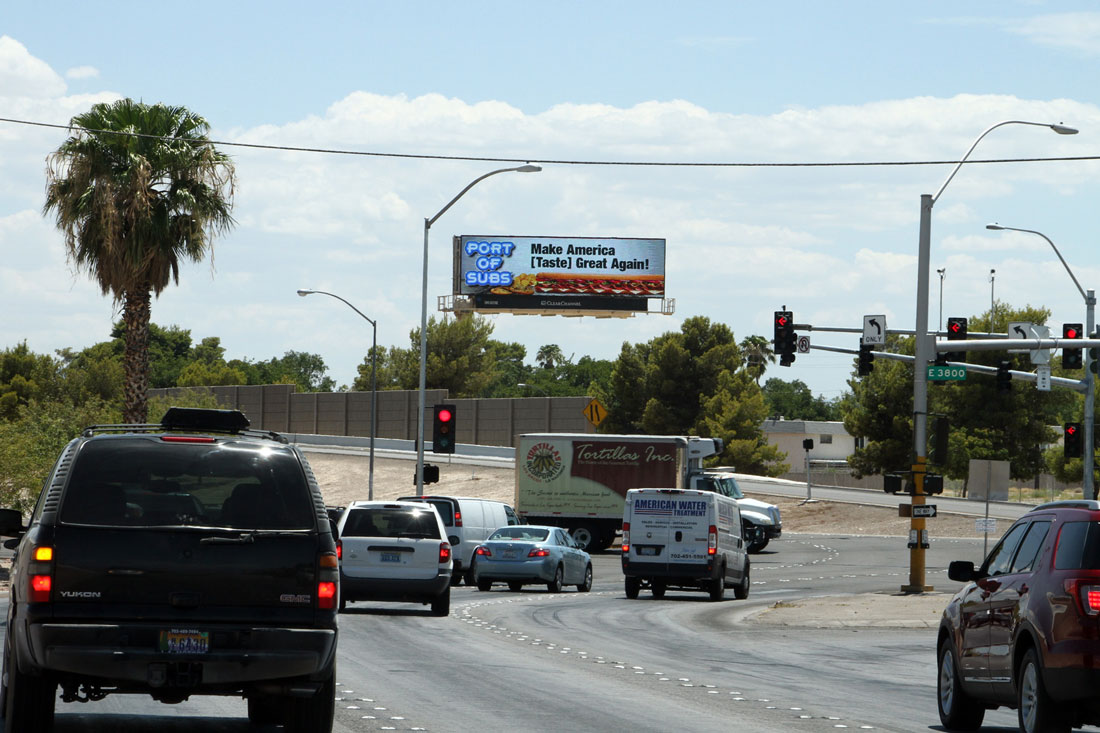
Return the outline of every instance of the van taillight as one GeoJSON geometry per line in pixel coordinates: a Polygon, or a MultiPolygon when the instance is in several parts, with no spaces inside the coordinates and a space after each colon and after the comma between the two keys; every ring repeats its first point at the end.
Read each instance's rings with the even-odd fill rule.
{"type": "Polygon", "coordinates": [[[622,527],[622,536],[621,549],[623,553],[629,552],[630,544],[630,522],[623,522],[622,527]]]}
{"type": "Polygon", "coordinates": [[[323,581],[318,583],[317,596],[319,609],[326,610],[334,609],[336,605],[336,582],[323,581]]]}
{"type": "Polygon", "coordinates": [[[451,547],[449,543],[441,541],[439,549],[439,555],[438,560],[439,564],[444,564],[449,562],[451,558],[451,547]]]}
{"type": "Polygon", "coordinates": [[[29,602],[44,603],[51,601],[53,548],[49,546],[42,546],[34,548],[33,559],[28,568],[29,586],[29,602]]]}
{"type": "Polygon", "coordinates": [[[461,512],[457,508],[454,512],[454,526],[459,527],[463,527],[461,512]]]}
{"type": "Polygon", "coordinates": [[[714,525],[710,525],[708,531],[708,555],[712,556],[717,554],[718,540],[717,527],[714,525]]]}

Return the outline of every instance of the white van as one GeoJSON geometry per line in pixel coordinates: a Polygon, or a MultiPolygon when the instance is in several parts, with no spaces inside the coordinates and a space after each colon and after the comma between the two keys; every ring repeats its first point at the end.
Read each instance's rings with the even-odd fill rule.
{"type": "Polygon", "coordinates": [[[698,589],[708,592],[712,601],[723,600],[726,587],[733,588],[735,597],[742,600],[748,597],[750,586],[750,568],[746,545],[741,533],[740,513],[736,500],[713,492],[694,490],[644,488],[629,490],[626,495],[622,531],[622,566],[625,577],[626,597],[636,599],[642,587],[648,587],[655,598],[662,598],[667,588],[698,589]]]}
{"type": "Polygon", "coordinates": [[[502,502],[479,498],[431,495],[402,497],[401,501],[424,501],[435,507],[443,522],[452,548],[454,564],[451,583],[457,586],[464,578],[469,586],[474,581],[468,576],[474,551],[479,544],[500,527],[521,524],[521,520],[511,506],[502,502]]]}

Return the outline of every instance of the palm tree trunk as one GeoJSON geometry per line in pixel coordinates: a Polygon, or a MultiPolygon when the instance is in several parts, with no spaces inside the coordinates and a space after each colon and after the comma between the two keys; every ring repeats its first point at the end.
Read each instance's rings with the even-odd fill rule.
{"type": "Polygon", "coordinates": [[[125,326],[124,343],[124,396],[123,421],[127,423],[145,423],[147,419],[147,398],[149,365],[148,358],[151,288],[147,286],[140,286],[126,292],[123,307],[123,322],[125,326]]]}

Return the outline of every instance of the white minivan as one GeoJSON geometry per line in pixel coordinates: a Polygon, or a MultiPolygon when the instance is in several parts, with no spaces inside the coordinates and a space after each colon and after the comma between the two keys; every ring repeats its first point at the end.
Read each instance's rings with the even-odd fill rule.
{"type": "Polygon", "coordinates": [[[710,491],[644,488],[628,490],[624,510],[621,554],[626,596],[631,599],[637,598],[641,588],[648,587],[655,598],[663,597],[667,588],[704,590],[709,593],[711,600],[722,601],[726,588],[733,588],[736,599],[748,598],[750,586],[750,566],[737,501],[710,491]]]}
{"type": "Polygon", "coordinates": [[[469,586],[474,584],[469,572],[476,547],[495,531],[501,527],[521,524],[521,520],[511,506],[499,501],[480,498],[455,496],[427,495],[402,497],[401,501],[422,501],[434,506],[442,520],[453,552],[454,565],[451,584],[458,585],[464,578],[469,586]]]}

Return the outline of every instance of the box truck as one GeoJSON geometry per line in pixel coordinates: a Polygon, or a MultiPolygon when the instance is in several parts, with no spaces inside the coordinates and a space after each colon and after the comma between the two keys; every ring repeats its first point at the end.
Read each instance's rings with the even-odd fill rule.
{"type": "Polygon", "coordinates": [[[595,434],[540,433],[519,435],[516,456],[515,508],[527,522],[565,527],[587,551],[597,551],[609,548],[621,527],[625,498],[628,490],[638,488],[694,489],[716,492],[738,500],[744,536],[749,552],[759,552],[772,539],[780,536],[782,527],[778,507],[744,497],[732,473],[725,471],[708,471],[703,468],[703,459],[721,453],[723,445],[720,439],[691,436],[666,436],[595,434]]]}

